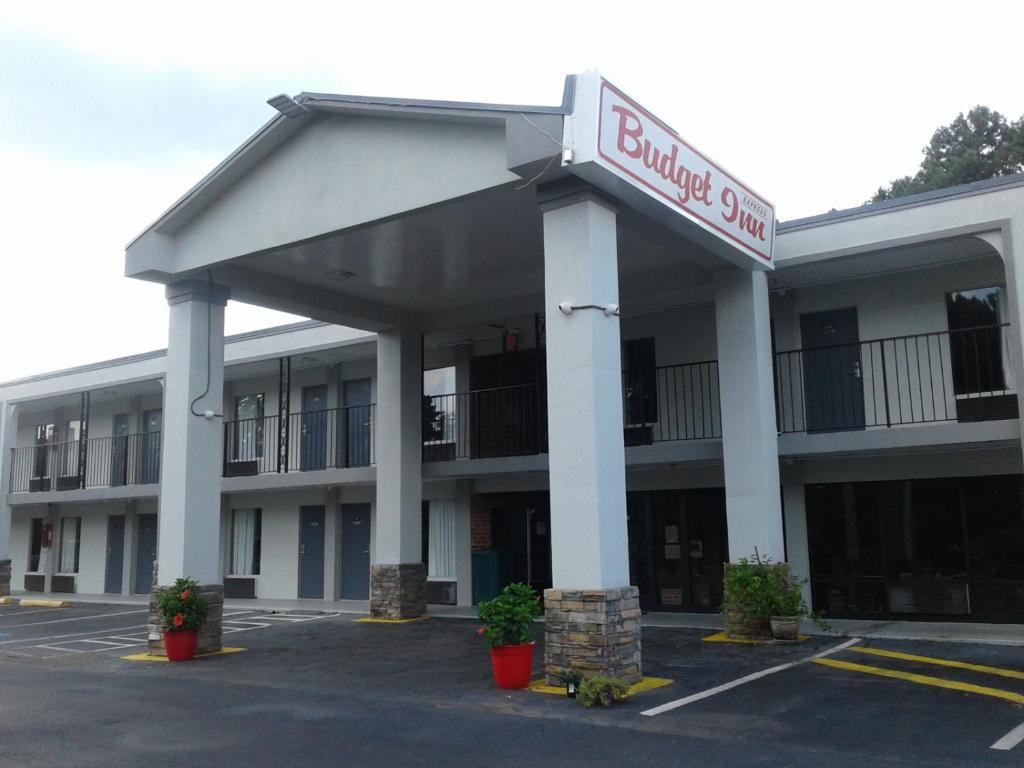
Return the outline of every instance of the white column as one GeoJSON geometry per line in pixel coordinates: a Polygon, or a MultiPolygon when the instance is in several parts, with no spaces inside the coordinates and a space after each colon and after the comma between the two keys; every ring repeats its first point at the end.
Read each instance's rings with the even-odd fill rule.
{"type": "Polygon", "coordinates": [[[422,556],[422,496],[421,455],[422,385],[421,338],[419,332],[408,327],[381,332],[377,338],[377,367],[376,444],[377,472],[375,530],[375,564],[391,564],[420,563],[422,556]]]}
{"type": "Polygon", "coordinates": [[[620,336],[620,319],[599,309],[577,309],[566,315],[558,309],[560,304],[605,306],[618,303],[618,275],[615,210],[606,201],[587,190],[543,202],[547,382],[553,588],[607,590],[629,585],[623,430],[620,336]]]}
{"type": "Polygon", "coordinates": [[[469,480],[461,480],[456,482],[456,558],[457,602],[458,606],[471,606],[473,593],[472,586],[472,543],[471,504],[473,483],[469,480]]]}
{"type": "Polygon", "coordinates": [[[0,563],[10,559],[10,537],[12,522],[11,509],[6,500],[11,484],[12,454],[13,450],[16,446],[17,428],[17,406],[12,404],[0,403],[0,563]]]}
{"type": "Polygon", "coordinates": [[[224,360],[224,309],[228,294],[227,288],[200,281],[189,281],[168,286],[166,292],[170,314],[162,444],[161,486],[159,500],[158,583],[166,587],[180,577],[194,578],[203,584],[222,584],[220,561],[221,508],[220,491],[222,469],[224,360]]]}
{"type": "Polygon", "coordinates": [[[808,581],[803,588],[803,594],[808,606],[811,606],[809,547],[808,541],[805,494],[805,481],[802,468],[798,465],[783,466],[781,471],[783,487],[785,527],[786,559],[794,576],[803,581],[808,581]]]}
{"type": "MultiPolygon", "coordinates": [[[[1024,416],[1024,263],[1018,264],[1016,258],[1017,251],[1024,252],[1024,216],[1016,216],[1005,225],[998,241],[986,240],[998,249],[1003,259],[1008,298],[1007,316],[1010,326],[1006,331],[1005,351],[1010,357],[1008,364],[1012,371],[1016,385],[1019,412],[1024,416]]],[[[1019,424],[1024,445],[1024,417],[1019,424]]]]}
{"type": "Polygon", "coordinates": [[[716,328],[729,546],[729,556],[732,561],[758,553],[779,562],[784,561],[784,550],[771,348],[771,330],[766,273],[759,271],[750,272],[729,266],[715,273],[716,328]]]}

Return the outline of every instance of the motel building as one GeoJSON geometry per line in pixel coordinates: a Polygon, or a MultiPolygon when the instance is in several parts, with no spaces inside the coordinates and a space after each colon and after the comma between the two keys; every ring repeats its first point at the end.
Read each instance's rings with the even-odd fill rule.
{"type": "MultiPolygon", "coordinates": [[[[1021,422],[1024,178],[1023,174],[779,224],[770,200],[705,156],[595,71],[567,78],[562,103],[553,108],[309,94],[270,100],[279,113],[129,244],[126,275],[167,285],[169,349],[2,384],[1,576],[15,592],[143,595],[182,576],[197,578],[212,597],[366,602],[378,618],[420,617],[429,604],[469,606],[517,580],[545,593],[548,676],[576,659],[630,681],[641,676],[640,612],[717,612],[725,563],[755,553],[788,563],[804,579],[813,608],[831,617],[1024,622],[1024,487],[1021,422]],[[309,317],[309,322],[224,338],[224,306],[228,297],[309,317]]],[[[202,642],[220,646],[216,615],[202,642]]]]}

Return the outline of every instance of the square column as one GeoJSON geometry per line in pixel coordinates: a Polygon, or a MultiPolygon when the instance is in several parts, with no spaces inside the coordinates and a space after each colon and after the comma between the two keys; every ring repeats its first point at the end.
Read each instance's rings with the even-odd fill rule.
{"type": "Polygon", "coordinates": [[[545,295],[550,494],[553,589],[545,591],[546,677],[552,685],[570,667],[586,675],[602,674],[633,683],[641,679],[638,589],[629,585],[620,333],[618,313],[602,308],[619,303],[615,206],[583,184],[570,182],[540,191],[544,225],[545,295]]]}
{"type": "Polygon", "coordinates": [[[715,306],[727,518],[730,560],[735,562],[756,552],[777,562],[785,561],[774,393],[774,381],[771,354],[771,325],[766,273],[729,267],[715,273],[715,306]]]}
{"type": "Polygon", "coordinates": [[[5,500],[11,484],[12,452],[16,442],[17,426],[17,406],[6,403],[0,403],[0,598],[10,595],[11,570],[10,547],[10,537],[12,522],[11,509],[5,500]]]}
{"type": "Polygon", "coordinates": [[[374,562],[371,569],[370,608],[372,617],[395,619],[416,618],[426,613],[426,572],[422,560],[422,341],[418,330],[402,327],[378,333],[377,340],[376,471],[376,506],[374,518],[374,562]]]}
{"type": "Polygon", "coordinates": [[[224,313],[229,289],[197,279],[166,286],[169,309],[169,339],[164,397],[164,414],[158,523],[157,578],[151,594],[150,627],[150,653],[163,654],[160,621],[155,615],[156,595],[182,577],[195,578],[201,586],[201,594],[209,603],[208,617],[200,631],[197,653],[220,650],[223,583],[221,564],[221,475],[223,464],[224,313]]]}

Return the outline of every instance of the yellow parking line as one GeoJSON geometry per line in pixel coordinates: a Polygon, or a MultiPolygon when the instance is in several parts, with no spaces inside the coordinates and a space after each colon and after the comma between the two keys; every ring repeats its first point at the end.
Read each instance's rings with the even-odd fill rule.
{"type": "Polygon", "coordinates": [[[817,664],[835,668],[901,680],[918,684],[988,696],[1005,700],[1018,704],[1024,704],[1024,695],[1008,691],[924,675],[841,661],[829,658],[821,658],[812,660],[817,664]]]}
{"type": "Polygon", "coordinates": [[[867,647],[854,647],[849,650],[861,653],[908,661],[961,669],[1010,678],[1024,680],[1024,671],[1001,668],[953,660],[922,656],[911,654],[867,647]]]}

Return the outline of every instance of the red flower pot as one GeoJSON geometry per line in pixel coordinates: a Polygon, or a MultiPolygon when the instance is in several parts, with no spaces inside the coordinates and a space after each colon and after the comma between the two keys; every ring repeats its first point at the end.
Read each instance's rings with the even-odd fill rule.
{"type": "Polygon", "coordinates": [[[499,688],[513,690],[526,688],[530,683],[535,642],[524,644],[494,647],[490,649],[492,668],[495,681],[499,688]]]}
{"type": "Polygon", "coordinates": [[[187,661],[194,658],[197,638],[197,630],[192,629],[173,631],[164,631],[163,636],[166,655],[169,661],[187,661]]]}

